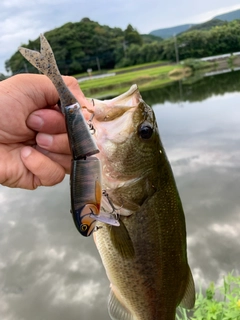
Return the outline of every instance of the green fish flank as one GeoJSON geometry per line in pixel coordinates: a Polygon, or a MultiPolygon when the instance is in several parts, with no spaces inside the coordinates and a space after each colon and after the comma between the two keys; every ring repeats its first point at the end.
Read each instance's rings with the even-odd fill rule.
{"type": "Polygon", "coordinates": [[[136,85],[126,93],[112,100],[100,101],[95,101],[96,115],[93,119],[93,125],[96,131],[94,136],[100,152],[98,156],[102,164],[103,189],[107,192],[120,217],[120,227],[110,227],[100,223],[101,228],[94,234],[94,239],[111,285],[111,290],[109,300],[109,313],[112,320],[174,320],[177,306],[181,304],[184,308],[193,308],[195,300],[195,292],[193,280],[187,259],[185,218],[181,202],[170,165],[160,139],[154,112],[142,99],[136,85]],[[123,110],[127,105],[128,109],[120,115],[118,111],[121,106],[123,110]],[[111,108],[111,120],[106,116],[111,108]],[[116,116],[114,117],[114,108],[116,108],[116,116]]]}

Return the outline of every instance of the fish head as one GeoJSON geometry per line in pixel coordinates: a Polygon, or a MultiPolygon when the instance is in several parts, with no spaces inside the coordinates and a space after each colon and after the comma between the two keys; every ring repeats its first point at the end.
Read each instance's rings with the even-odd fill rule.
{"type": "Polygon", "coordinates": [[[100,152],[97,156],[101,161],[102,167],[103,188],[110,192],[118,205],[122,206],[123,203],[128,203],[128,209],[135,208],[153,191],[153,177],[158,163],[159,153],[162,149],[157,124],[154,113],[151,107],[144,102],[136,85],[133,85],[127,92],[113,99],[104,101],[94,100],[92,124],[95,130],[94,137],[100,152]],[[129,190],[134,186],[134,192],[129,190]],[[120,197],[123,199],[121,203],[120,197]]]}

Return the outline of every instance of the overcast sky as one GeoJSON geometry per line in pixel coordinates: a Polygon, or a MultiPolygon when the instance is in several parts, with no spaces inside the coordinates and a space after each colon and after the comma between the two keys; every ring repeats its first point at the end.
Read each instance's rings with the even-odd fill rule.
{"type": "Polygon", "coordinates": [[[25,0],[1,0],[0,5],[0,73],[6,73],[4,65],[5,61],[10,58],[21,44],[26,44],[29,40],[33,40],[37,38],[39,34],[60,26],[68,22],[75,22],[79,21],[84,17],[88,17],[93,20],[111,27],[119,27],[125,29],[130,22],[140,33],[148,33],[156,29],[175,26],[180,24],[204,22],[219,14],[234,10],[240,8],[239,0],[204,0],[198,1],[184,0],[180,1],[176,0],[165,1],[155,0],[87,0],[37,0],[33,1],[25,0]]]}

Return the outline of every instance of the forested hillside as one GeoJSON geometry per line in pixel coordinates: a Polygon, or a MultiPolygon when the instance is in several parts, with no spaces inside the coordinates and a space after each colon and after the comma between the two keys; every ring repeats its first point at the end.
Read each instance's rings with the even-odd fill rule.
{"type": "MultiPolygon", "coordinates": [[[[130,24],[125,30],[100,25],[97,23],[86,18],[77,23],[68,23],[61,27],[45,33],[52,47],[61,73],[64,74],[75,74],[83,72],[90,68],[94,70],[105,69],[112,69],[118,67],[130,66],[150,62],[162,60],[171,61],[176,61],[176,45],[177,47],[180,60],[191,58],[196,58],[240,51],[240,20],[236,20],[231,22],[225,22],[220,25],[214,26],[206,25],[207,29],[194,30],[183,33],[174,38],[163,40],[153,36],[145,35],[141,36],[130,24]]],[[[13,73],[26,72],[37,72],[17,51],[6,63],[6,67],[13,73]]],[[[29,45],[23,45],[32,49],[39,50],[39,38],[34,41],[29,41],[29,45]]]]}
{"type": "Polygon", "coordinates": [[[164,60],[176,61],[176,45],[178,49],[179,60],[182,60],[190,58],[198,58],[240,51],[240,20],[235,20],[231,22],[224,22],[224,24],[210,27],[208,24],[207,30],[202,29],[189,31],[172,38],[164,40],[159,43],[154,42],[147,46],[142,47],[138,45],[130,45],[127,49],[125,58],[121,61],[127,65],[136,64],[141,63],[142,55],[143,54],[148,57],[148,61],[164,60]],[[148,49],[148,55],[145,54],[148,49]]]}
{"type": "Polygon", "coordinates": [[[219,15],[213,18],[214,19],[216,19],[226,21],[232,21],[238,19],[240,19],[240,10],[238,10],[240,9],[236,10],[226,13],[219,15]]]}
{"type": "Polygon", "coordinates": [[[224,22],[229,22],[235,20],[240,19],[240,9],[233,11],[229,12],[216,16],[210,20],[206,22],[198,24],[185,24],[167,28],[163,28],[152,31],[150,34],[161,37],[164,39],[170,38],[181,33],[186,32],[190,30],[197,29],[209,29],[209,26],[220,25],[226,23],[224,22]]]}
{"type": "MultiPolygon", "coordinates": [[[[187,32],[189,32],[195,30],[201,30],[201,31],[205,30],[209,30],[214,27],[219,26],[226,25],[227,23],[228,22],[217,19],[213,19],[215,20],[211,20],[204,23],[193,25],[192,27],[182,33],[187,32]]],[[[181,33],[177,34],[180,35],[180,34],[181,33]]]]}
{"type": "MultiPolygon", "coordinates": [[[[194,30],[181,34],[177,38],[179,57],[181,60],[189,58],[198,58],[222,54],[240,51],[240,20],[235,20],[231,22],[226,22],[220,26],[213,27],[209,30],[194,30]]],[[[169,50],[165,49],[166,58],[170,59],[174,59],[175,55],[172,49],[173,44],[173,40],[171,38],[168,42],[168,46],[169,50]]]]}
{"type": "Polygon", "coordinates": [[[162,37],[164,39],[166,39],[174,36],[175,35],[179,35],[177,34],[182,33],[189,29],[193,26],[195,26],[195,24],[183,24],[185,25],[181,25],[174,27],[159,29],[151,31],[150,34],[155,36],[162,37]]]}
{"type": "MultiPolygon", "coordinates": [[[[111,28],[93,21],[87,18],[83,18],[79,23],[68,23],[60,27],[45,33],[45,35],[49,42],[52,48],[60,70],[61,74],[71,74],[83,72],[90,68],[94,70],[103,69],[109,69],[119,65],[126,55],[126,51],[131,45],[135,45],[144,48],[144,46],[155,41],[159,42],[162,39],[149,35],[142,36],[130,25],[124,31],[119,28],[111,28]]],[[[21,72],[37,72],[35,68],[30,65],[22,56],[19,52],[16,52],[5,64],[7,70],[11,71],[13,74],[21,72]]],[[[30,40],[28,44],[21,45],[34,50],[39,50],[39,38],[31,42],[30,40]]]]}

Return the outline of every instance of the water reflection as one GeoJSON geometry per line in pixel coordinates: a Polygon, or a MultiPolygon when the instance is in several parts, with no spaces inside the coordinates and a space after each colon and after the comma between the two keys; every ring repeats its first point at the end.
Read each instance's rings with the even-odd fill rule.
{"type": "Polygon", "coordinates": [[[107,312],[106,301],[108,293],[108,283],[92,239],[87,239],[80,237],[72,221],[69,212],[68,180],[66,179],[63,183],[53,188],[43,188],[33,192],[29,191],[1,188],[1,195],[0,199],[1,209],[0,224],[1,228],[0,239],[0,311],[1,319],[37,319],[98,319],[107,319],[107,312]]]}
{"type": "MultiPolygon", "coordinates": [[[[240,153],[240,95],[239,80],[240,74],[236,73],[229,75],[220,75],[203,79],[198,83],[190,85],[182,84],[183,102],[180,103],[179,92],[179,83],[143,94],[146,101],[154,106],[163,142],[172,165],[185,210],[187,223],[189,259],[196,282],[205,285],[214,280],[220,281],[222,275],[234,269],[239,271],[240,261],[239,249],[240,245],[240,199],[239,195],[240,177],[239,163],[240,153]]],[[[41,188],[36,191],[15,190],[1,187],[0,192],[1,213],[0,218],[0,318],[8,320],[38,320],[43,319],[60,320],[95,319],[104,320],[109,319],[106,304],[109,287],[100,259],[92,240],[81,237],[76,230],[69,213],[68,177],[64,182],[54,188],[41,188]]]]}
{"type": "Polygon", "coordinates": [[[142,95],[145,100],[150,105],[157,103],[163,103],[167,101],[174,103],[185,102],[189,101],[190,102],[202,101],[214,95],[222,95],[228,92],[233,92],[240,91],[240,71],[232,71],[232,72],[221,74],[214,76],[203,77],[203,74],[197,74],[193,77],[188,78],[184,81],[177,81],[170,86],[166,86],[149,91],[143,92],[142,95]]]}
{"type": "Polygon", "coordinates": [[[238,270],[240,265],[239,248],[240,220],[239,222],[240,206],[239,188],[240,182],[239,160],[240,156],[240,133],[239,129],[240,121],[240,92],[231,94],[226,94],[222,97],[214,96],[203,103],[184,103],[184,109],[178,105],[167,102],[163,105],[155,105],[154,109],[157,116],[162,139],[172,166],[182,199],[187,221],[189,258],[196,282],[200,281],[203,285],[208,283],[212,280],[220,281],[222,276],[233,269],[238,270]]]}

